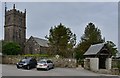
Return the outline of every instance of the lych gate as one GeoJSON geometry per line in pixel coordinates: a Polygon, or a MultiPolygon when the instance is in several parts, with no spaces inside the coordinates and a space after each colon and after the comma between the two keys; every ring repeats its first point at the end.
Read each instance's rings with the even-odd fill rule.
{"type": "Polygon", "coordinates": [[[109,69],[107,70],[111,69],[111,53],[108,48],[106,44],[104,43],[99,44],[91,45],[89,49],[85,52],[84,57],[85,55],[85,65],[84,66],[86,69],[87,65],[86,60],[90,59],[89,60],[89,65],[90,63],[89,68],[90,69],[94,71],[98,71],[100,69],[109,69]]]}

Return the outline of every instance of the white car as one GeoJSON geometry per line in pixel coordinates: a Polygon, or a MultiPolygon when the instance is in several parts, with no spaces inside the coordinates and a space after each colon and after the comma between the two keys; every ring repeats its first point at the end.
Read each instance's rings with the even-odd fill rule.
{"type": "Polygon", "coordinates": [[[36,68],[37,70],[41,69],[50,70],[48,69],[53,69],[54,67],[54,65],[52,61],[50,60],[45,59],[38,61],[36,68]]]}

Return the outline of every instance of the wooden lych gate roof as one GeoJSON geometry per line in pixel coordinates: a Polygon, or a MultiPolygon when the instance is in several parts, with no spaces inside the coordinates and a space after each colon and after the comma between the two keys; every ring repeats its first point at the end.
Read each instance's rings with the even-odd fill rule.
{"type": "Polygon", "coordinates": [[[91,45],[88,50],[83,54],[85,55],[97,55],[105,45],[105,43],[101,43],[99,44],[91,45]]]}

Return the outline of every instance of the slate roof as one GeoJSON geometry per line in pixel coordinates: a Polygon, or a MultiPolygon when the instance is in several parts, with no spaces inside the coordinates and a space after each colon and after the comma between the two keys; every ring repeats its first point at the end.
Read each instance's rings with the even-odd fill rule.
{"type": "Polygon", "coordinates": [[[85,55],[95,55],[101,50],[105,43],[101,43],[99,44],[91,45],[89,49],[83,54],[85,55]]]}
{"type": "Polygon", "coordinates": [[[35,37],[32,38],[41,46],[48,47],[50,47],[48,45],[48,41],[47,40],[35,37]]]}

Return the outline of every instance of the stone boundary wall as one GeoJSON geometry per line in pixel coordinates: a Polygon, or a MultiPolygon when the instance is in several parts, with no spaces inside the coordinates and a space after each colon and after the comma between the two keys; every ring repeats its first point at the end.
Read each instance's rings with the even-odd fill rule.
{"type": "MultiPolygon", "coordinates": [[[[118,64],[120,64],[120,59],[112,59],[111,67],[112,68],[107,71],[102,71],[102,73],[106,74],[110,73],[108,74],[116,75],[120,75],[120,68],[117,67],[118,64]]],[[[90,60],[91,59],[88,58],[84,59],[84,68],[88,70],[92,70],[90,68],[90,60]]],[[[97,70],[100,71],[101,73],[101,70],[97,70]]]]}
{"type": "MultiPolygon", "coordinates": [[[[44,57],[46,59],[51,59],[54,63],[56,68],[57,67],[64,67],[62,68],[66,67],[71,68],[75,68],[77,65],[76,59],[66,58],[58,58],[52,57],[54,58],[48,58],[44,57]]],[[[9,56],[11,55],[7,56],[9,55],[4,56],[6,55],[2,56],[2,63],[5,64],[15,64],[22,59],[26,57],[23,56],[9,56]]],[[[37,61],[41,59],[43,59],[43,57],[38,57],[39,56],[33,58],[36,58],[37,61]]]]}
{"type": "Polygon", "coordinates": [[[118,68],[118,63],[120,67],[120,59],[112,59],[112,69],[111,70],[112,74],[119,75],[120,75],[120,68],[118,68]]]}
{"type": "Polygon", "coordinates": [[[84,68],[89,70],[96,71],[94,72],[98,71],[99,66],[98,68],[99,64],[98,66],[99,59],[97,58],[88,58],[84,59],[84,68]]]}
{"type": "Polygon", "coordinates": [[[0,65],[2,62],[2,56],[0,54],[0,65]]]}
{"type": "Polygon", "coordinates": [[[84,67],[85,69],[90,70],[90,59],[84,59],[84,67]]]}

